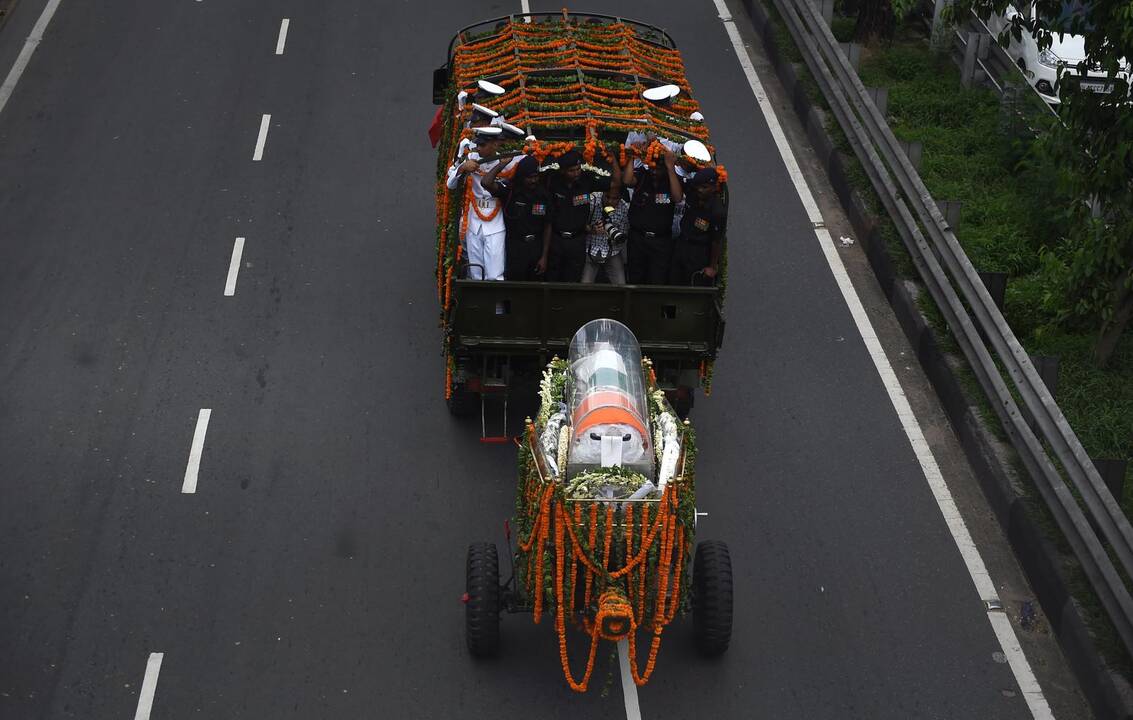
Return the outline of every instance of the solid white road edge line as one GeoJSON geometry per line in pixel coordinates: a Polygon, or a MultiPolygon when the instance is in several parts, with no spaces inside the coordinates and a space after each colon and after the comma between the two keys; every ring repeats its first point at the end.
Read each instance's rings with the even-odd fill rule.
{"type": "Polygon", "coordinates": [[[151,653],[148,659],[143,681],[140,691],[134,720],[149,720],[156,690],[156,686],[163,658],[163,653],[151,653]]]}
{"type": "Polygon", "coordinates": [[[49,0],[26,40],[9,73],[0,88],[0,113],[4,108],[42,39],[47,27],[61,2],[61,0],[49,0]]]}
{"type": "Polygon", "coordinates": [[[235,240],[227,276],[224,292],[224,296],[234,296],[237,279],[240,266],[245,239],[244,237],[237,237],[235,240]]]}
{"type": "Polygon", "coordinates": [[[621,639],[617,644],[619,659],[619,665],[627,720],[641,720],[641,715],[637,687],[633,679],[629,663],[628,639],[621,639]]]}
{"type": "Polygon", "coordinates": [[[271,114],[264,114],[262,118],[253,157],[253,161],[258,161],[262,160],[268,132],[270,126],[271,114]]]}
{"type": "Polygon", "coordinates": [[[523,14],[528,14],[532,11],[530,9],[530,4],[529,0],[521,0],[521,10],[523,14]]]}
{"type": "MultiPolygon", "coordinates": [[[[814,198],[758,76],[724,0],[713,0],[759,107],[765,119],[798,195],[801,199],[827,262],[880,377],[978,593],[983,601],[998,600],[998,594],[943,477],[905,394],[877,337],[823,220],[814,198]]],[[[988,619],[1008,661],[1032,716],[1038,720],[1053,720],[1053,715],[1007,617],[1000,611],[988,611],[988,619]]]]}
{"type": "Polygon", "coordinates": [[[275,53],[277,55],[283,55],[289,27],[289,18],[284,18],[281,22],[275,53]]]}
{"type": "Polygon", "coordinates": [[[211,414],[211,409],[200,409],[192,441],[189,458],[181,492],[187,494],[195,493],[205,438],[211,414]]]}

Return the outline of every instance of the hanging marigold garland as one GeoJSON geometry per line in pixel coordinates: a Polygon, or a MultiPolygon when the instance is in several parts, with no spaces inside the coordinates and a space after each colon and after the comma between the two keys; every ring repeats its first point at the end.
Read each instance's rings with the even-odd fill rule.
{"type": "MultiPolygon", "coordinates": [[[[686,463],[696,454],[690,430],[685,426],[686,471],[667,486],[659,500],[638,504],[567,499],[561,482],[542,475],[532,450],[540,429],[535,422],[527,424],[528,439],[521,447],[517,514],[520,582],[534,610],[536,623],[551,607],[564,677],[573,691],[586,692],[593,675],[599,642],[627,639],[633,682],[643,686],[655,671],[663,629],[680,613],[688,577],[685,566],[692,528],[692,468],[686,463]],[[567,644],[568,624],[576,624],[590,641],[585,668],[577,676],[570,666],[567,644]],[[639,630],[650,634],[648,648],[642,648],[644,658],[640,658],[636,635],[639,630]]],[[[656,390],[655,378],[647,372],[650,390],[656,390]]]]}

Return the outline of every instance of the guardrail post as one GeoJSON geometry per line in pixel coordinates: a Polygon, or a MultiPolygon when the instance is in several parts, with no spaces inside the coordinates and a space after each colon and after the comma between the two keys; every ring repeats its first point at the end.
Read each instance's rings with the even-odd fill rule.
{"type": "Polygon", "coordinates": [[[919,141],[902,141],[899,142],[914,169],[920,171],[923,154],[923,144],[919,141]]]}
{"type": "Polygon", "coordinates": [[[1093,463],[1099,474],[1114,497],[1120,505],[1123,496],[1125,476],[1127,471],[1128,461],[1124,459],[1101,458],[1092,460],[1093,463]]]}
{"type": "Polygon", "coordinates": [[[964,88],[970,88],[983,79],[984,75],[983,71],[976,60],[987,57],[989,36],[983,33],[975,32],[967,32],[967,43],[964,49],[964,56],[961,71],[961,78],[964,88]]]}
{"type": "MultiPolygon", "coordinates": [[[[1006,273],[998,272],[977,272],[978,276],[985,287],[995,306],[1002,312],[1004,305],[1007,277],[1006,273]]],[[[977,328],[980,336],[987,345],[992,341],[983,328],[977,328]]],[[[1020,407],[1029,424],[1033,421],[1026,407],[1020,407]]]]}
{"type": "Polygon", "coordinates": [[[1002,272],[979,272],[978,274],[997,308],[1001,311],[1003,310],[1007,280],[1007,274],[1002,272]]]}
{"type": "Polygon", "coordinates": [[[941,50],[945,49],[948,44],[950,34],[948,26],[944,19],[944,10],[952,4],[952,0],[935,0],[932,20],[931,37],[931,43],[934,49],[941,50]]]}
{"type": "Polygon", "coordinates": [[[847,58],[852,68],[856,71],[860,68],[861,48],[859,44],[851,42],[852,43],[837,43],[842,52],[847,58]]]}
{"type": "Polygon", "coordinates": [[[882,116],[887,116],[888,89],[881,87],[866,87],[866,91],[882,116]]]}
{"type": "Polygon", "coordinates": [[[834,6],[834,0],[814,0],[815,4],[819,11],[823,20],[827,26],[831,26],[832,22],[834,6]]]}
{"type": "Polygon", "coordinates": [[[938,208],[945,219],[949,228],[955,232],[959,225],[963,202],[956,200],[945,200],[937,202],[938,208]]]}
{"type": "Polygon", "coordinates": [[[1059,373],[1059,356],[1055,355],[1032,355],[1029,356],[1038,374],[1053,397],[1057,392],[1059,373]]]}

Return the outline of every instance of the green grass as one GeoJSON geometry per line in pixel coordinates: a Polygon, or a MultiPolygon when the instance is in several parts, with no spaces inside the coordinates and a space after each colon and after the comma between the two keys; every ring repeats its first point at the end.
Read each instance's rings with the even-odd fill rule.
{"type": "MultiPolygon", "coordinates": [[[[983,271],[1006,272],[1009,276],[1004,315],[1029,353],[1060,356],[1060,373],[1057,401],[1091,457],[1133,458],[1133,338],[1127,334],[1107,370],[1098,369],[1091,360],[1093,336],[1057,331],[1041,307],[1045,287],[1039,266],[1039,251],[1056,243],[1042,217],[1049,214],[1050,193],[1046,191],[1040,171],[1019,167],[1015,161],[1015,140],[1004,135],[1003,113],[998,97],[989,90],[962,88],[956,66],[947,58],[931,54],[924,36],[912,34],[897,37],[893,44],[866,52],[860,72],[864,84],[889,88],[889,120],[894,132],[901,139],[922,141],[925,152],[920,175],[934,198],[963,201],[963,208],[957,236],[976,269],[983,271]]],[[[1123,505],[1127,513],[1133,513],[1133,467],[1128,473],[1123,505]]]]}
{"type": "Polygon", "coordinates": [[[889,121],[895,135],[902,140],[920,140],[924,149],[920,175],[936,200],[961,200],[963,209],[957,233],[975,267],[982,271],[1006,272],[1014,276],[1036,271],[1039,257],[1026,231],[1032,200],[1024,188],[1018,187],[1006,162],[1006,150],[997,140],[1002,117],[998,99],[991,91],[962,88],[956,69],[948,58],[931,55],[922,37],[900,38],[890,46],[866,55],[860,73],[866,86],[889,87],[889,121]]]}

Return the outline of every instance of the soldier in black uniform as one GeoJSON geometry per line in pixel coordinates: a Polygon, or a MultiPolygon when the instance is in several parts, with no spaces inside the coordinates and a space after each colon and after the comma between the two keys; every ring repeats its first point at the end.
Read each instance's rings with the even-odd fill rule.
{"type": "Polygon", "coordinates": [[[631,159],[623,169],[623,184],[634,189],[629,208],[629,223],[627,280],[632,284],[664,284],[668,282],[674,246],[673,227],[674,210],[683,198],[683,187],[676,171],[676,155],[670,150],[666,150],[663,159],[652,168],[641,166],[635,170],[631,159]]]}
{"type": "Polygon", "coordinates": [[[499,179],[497,175],[505,163],[498,163],[482,180],[483,187],[504,202],[503,211],[506,229],[505,252],[505,280],[532,281],[542,279],[547,267],[549,250],[549,238],[544,232],[550,212],[550,196],[540,182],[538,159],[528,156],[517,164],[513,178],[509,180],[499,179]]]}
{"type": "Polygon", "coordinates": [[[551,221],[544,230],[549,239],[549,279],[561,282],[577,282],[581,279],[586,253],[586,236],[590,213],[589,187],[581,172],[581,155],[576,151],[570,150],[558,158],[559,169],[550,185],[551,203],[551,221]]]}
{"type": "Polygon", "coordinates": [[[727,219],[725,207],[717,190],[717,175],[714,168],[709,167],[696,172],[687,183],[688,195],[680,227],[681,233],[675,244],[670,280],[673,285],[713,285],[719,269],[718,265],[725,236],[727,219]]]}

